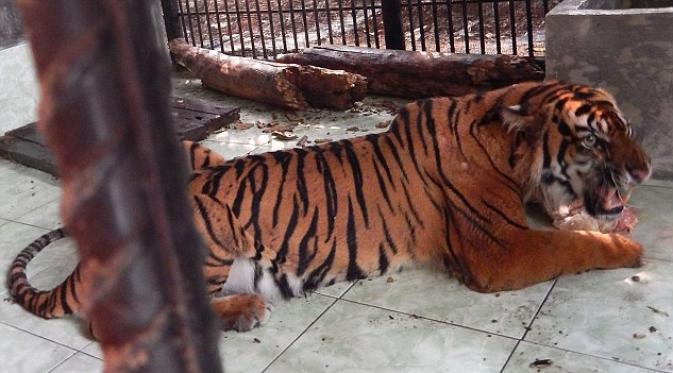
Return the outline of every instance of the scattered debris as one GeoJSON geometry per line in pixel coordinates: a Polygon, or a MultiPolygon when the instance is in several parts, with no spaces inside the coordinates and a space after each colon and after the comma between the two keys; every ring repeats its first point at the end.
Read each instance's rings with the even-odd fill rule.
{"type": "Polygon", "coordinates": [[[270,123],[270,124],[265,127],[267,128],[263,128],[262,132],[267,133],[280,132],[289,131],[293,130],[296,126],[296,124],[286,123],[270,123]]]}
{"type": "Polygon", "coordinates": [[[492,318],[491,323],[496,323],[499,321],[495,319],[493,319],[492,318]]]}
{"type": "Polygon", "coordinates": [[[332,141],[331,139],[327,138],[318,138],[313,140],[313,142],[317,144],[326,143],[332,141]]]}
{"type": "Polygon", "coordinates": [[[291,132],[287,131],[274,131],[270,134],[275,138],[282,141],[287,141],[295,139],[299,136],[291,132]]]}
{"type": "Polygon", "coordinates": [[[388,316],[390,320],[394,320],[394,317],[392,315],[388,315],[388,316]]]}
{"type": "Polygon", "coordinates": [[[640,281],[640,277],[637,275],[635,275],[631,277],[631,280],[634,282],[638,282],[640,281]]]}
{"type": "Polygon", "coordinates": [[[649,330],[650,333],[653,333],[657,331],[657,328],[654,326],[650,326],[648,330],[649,330]]]}
{"type": "Polygon", "coordinates": [[[15,304],[15,302],[11,297],[7,297],[3,299],[3,301],[11,304],[15,304]]]}
{"type": "Polygon", "coordinates": [[[534,368],[545,368],[550,366],[553,365],[553,361],[550,359],[536,359],[536,360],[532,362],[529,366],[529,367],[534,368]]]}
{"type": "Polygon", "coordinates": [[[633,333],[633,335],[632,335],[634,339],[642,339],[646,337],[646,335],[641,333],[633,333]]]}
{"type": "Polygon", "coordinates": [[[386,283],[391,283],[395,281],[393,277],[389,276],[388,278],[387,276],[386,283]]]}
{"type": "Polygon", "coordinates": [[[499,293],[495,293],[494,295],[495,297],[499,297],[502,295],[499,293]]]}
{"type": "Polygon", "coordinates": [[[351,126],[353,127],[349,127],[345,130],[348,131],[356,132],[360,130],[359,127],[355,126],[351,126]]]}
{"type": "Polygon", "coordinates": [[[261,340],[255,337],[254,339],[253,337],[253,343],[261,343],[261,340]]]}
{"type": "Polygon", "coordinates": [[[376,124],[376,128],[387,128],[389,126],[390,122],[388,121],[383,121],[376,124]]]}
{"type": "Polygon", "coordinates": [[[300,116],[294,112],[287,112],[286,111],[285,116],[289,121],[299,123],[299,122],[303,122],[304,118],[300,116]]]}
{"type": "Polygon", "coordinates": [[[303,148],[306,144],[308,141],[308,136],[304,135],[297,141],[296,146],[301,147],[303,148]]]}
{"type": "Polygon", "coordinates": [[[666,317],[670,317],[670,315],[666,312],[658,309],[652,306],[647,306],[651,311],[657,314],[660,314],[666,317]]]}
{"type": "Polygon", "coordinates": [[[253,124],[243,122],[239,120],[235,122],[232,127],[237,130],[245,130],[249,129],[253,127],[253,124]]]}
{"type": "Polygon", "coordinates": [[[420,318],[419,316],[415,314],[411,314],[410,317],[414,319],[418,319],[420,318]]]}

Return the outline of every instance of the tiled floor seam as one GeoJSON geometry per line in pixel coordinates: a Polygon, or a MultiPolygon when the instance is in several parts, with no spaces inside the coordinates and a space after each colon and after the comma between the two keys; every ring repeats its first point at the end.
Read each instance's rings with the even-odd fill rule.
{"type": "Polygon", "coordinates": [[[604,356],[590,354],[556,346],[530,341],[523,340],[519,342],[524,342],[560,351],[581,355],[587,357],[603,360],[609,361],[620,364],[634,367],[661,373],[669,373],[673,372],[650,367],[631,363],[617,359],[604,356]]]}
{"type": "MultiPolygon", "coordinates": [[[[264,373],[286,352],[315,324],[325,314],[341,299],[336,299],[332,297],[327,297],[333,299],[329,306],[326,307],[307,327],[303,329],[301,333],[295,338],[280,352],[262,369],[260,373],[264,373]]],[[[324,295],[318,294],[322,297],[324,295]]]]}
{"type": "Polygon", "coordinates": [[[0,324],[4,325],[25,333],[41,339],[43,339],[61,346],[66,348],[75,352],[79,352],[81,351],[76,348],[72,347],[62,343],[46,337],[32,332],[24,329],[3,321],[0,321],[0,324]]]}
{"type": "Polygon", "coordinates": [[[520,339],[502,334],[472,327],[450,322],[442,320],[435,319],[415,314],[379,306],[342,298],[338,300],[347,302],[363,306],[375,308],[389,312],[408,316],[413,318],[418,319],[435,322],[443,324],[461,328],[472,331],[493,336],[501,337],[513,340],[519,341],[520,339]]]}
{"type": "Polygon", "coordinates": [[[58,368],[64,364],[69,360],[75,357],[78,353],[78,351],[76,351],[64,359],[48,370],[47,369],[46,373],[50,373],[54,371],[58,368]]]}
{"type": "Polygon", "coordinates": [[[518,340],[501,368],[500,373],[503,373],[511,359],[513,357],[521,342],[524,341],[526,336],[531,329],[533,324],[535,321],[545,303],[548,299],[551,294],[557,283],[557,280],[554,280],[552,284],[548,290],[538,308],[535,313],[526,327],[522,336],[518,340]]]}

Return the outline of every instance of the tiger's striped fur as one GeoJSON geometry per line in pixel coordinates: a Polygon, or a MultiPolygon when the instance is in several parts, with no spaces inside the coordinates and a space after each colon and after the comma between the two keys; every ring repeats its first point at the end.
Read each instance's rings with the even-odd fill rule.
{"type": "MultiPolygon", "coordinates": [[[[517,289],[565,274],[590,269],[639,265],[642,246],[622,235],[568,231],[538,231],[528,228],[523,205],[528,200],[539,200],[550,214],[579,199],[596,218],[611,219],[618,215],[615,193],[623,198],[650,174],[649,159],[633,139],[632,132],[611,96],[600,89],[554,82],[520,84],[498,90],[457,98],[438,98],[414,102],[402,108],[387,132],[315,146],[227,160],[197,144],[185,143],[193,171],[188,186],[196,226],[209,250],[203,269],[214,308],[223,320],[226,328],[249,329],[267,316],[268,304],[279,298],[288,298],[334,282],[364,278],[415,266],[445,270],[476,291],[494,291],[517,289]]],[[[10,271],[10,294],[26,309],[45,318],[77,310],[77,282],[69,279],[51,292],[36,292],[25,279],[24,269],[35,250],[19,255],[10,271]]]]}

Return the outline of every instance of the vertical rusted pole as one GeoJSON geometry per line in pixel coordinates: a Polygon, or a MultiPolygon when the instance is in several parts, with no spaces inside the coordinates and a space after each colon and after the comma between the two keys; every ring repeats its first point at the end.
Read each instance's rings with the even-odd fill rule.
{"type": "Polygon", "coordinates": [[[161,4],[163,12],[164,23],[168,40],[171,40],[177,38],[184,38],[182,23],[180,17],[180,11],[179,6],[176,0],[161,0],[161,4]]]}
{"type": "Polygon", "coordinates": [[[401,7],[400,0],[386,0],[382,2],[382,13],[384,25],[386,48],[387,49],[405,50],[405,40],[403,31],[401,7]]]}
{"type": "Polygon", "coordinates": [[[104,351],[106,372],[220,372],[221,368],[216,343],[218,327],[209,309],[201,268],[205,252],[192,223],[185,190],[186,176],[185,163],[169,124],[169,60],[158,31],[160,26],[150,15],[151,2],[132,0],[16,0],[23,15],[25,31],[32,47],[42,95],[39,110],[39,126],[57,160],[63,188],[61,215],[80,250],[82,282],[87,285],[78,297],[104,351]]]}

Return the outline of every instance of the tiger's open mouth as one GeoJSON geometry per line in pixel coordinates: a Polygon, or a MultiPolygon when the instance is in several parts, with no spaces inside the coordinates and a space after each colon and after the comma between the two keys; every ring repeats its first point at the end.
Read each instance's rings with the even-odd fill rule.
{"type": "Polygon", "coordinates": [[[624,209],[625,203],[622,193],[619,188],[613,185],[599,186],[595,191],[587,193],[584,200],[586,209],[589,214],[593,216],[609,220],[618,218],[624,209]]]}

